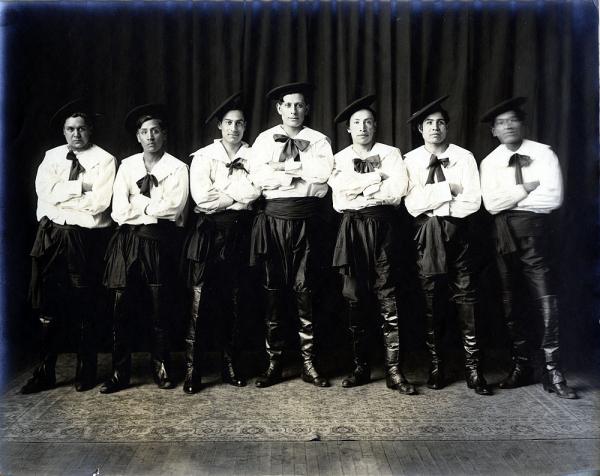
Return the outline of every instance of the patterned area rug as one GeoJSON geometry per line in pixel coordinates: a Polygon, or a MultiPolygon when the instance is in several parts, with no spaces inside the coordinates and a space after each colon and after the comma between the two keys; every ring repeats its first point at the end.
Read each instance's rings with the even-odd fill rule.
{"type": "MultiPolygon", "coordinates": [[[[422,374],[418,379],[420,395],[407,397],[387,389],[382,378],[368,385],[353,389],[341,389],[341,377],[333,378],[331,388],[317,389],[295,377],[271,388],[257,390],[252,383],[246,388],[237,388],[222,384],[217,377],[208,378],[202,391],[192,397],[182,393],[181,386],[169,391],[157,389],[148,375],[147,356],[135,355],[133,387],[112,395],[100,395],[96,389],[82,393],[75,392],[72,383],[74,355],[60,356],[57,370],[59,387],[36,395],[21,395],[17,392],[29,376],[29,372],[22,373],[5,388],[0,400],[0,412],[3,423],[0,437],[6,441],[79,442],[249,440],[476,440],[600,438],[600,391],[595,378],[570,378],[583,398],[573,401],[564,401],[544,392],[540,385],[505,391],[497,390],[494,396],[482,397],[467,389],[464,381],[455,382],[443,390],[433,391],[424,387],[422,374]]],[[[102,355],[100,359],[100,375],[106,375],[110,367],[110,356],[102,355]]]]}

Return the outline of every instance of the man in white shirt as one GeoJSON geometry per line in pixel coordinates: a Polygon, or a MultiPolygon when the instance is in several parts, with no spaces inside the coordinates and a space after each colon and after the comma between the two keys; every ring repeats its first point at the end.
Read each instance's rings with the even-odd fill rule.
{"type": "Polygon", "coordinates": [[[536,319],[541,319],[543,326],[542,347],[545,363],[542,383],[546,391],[555,393],[558,397],[570,399],[577,398],[576,392],[568,386],[559,366],[559,319],[557,299],[552,283],[547,250],[547,218],[551,212],[561,206],[563,198],[562,179],[558,158],[548,145],[525,139],[523,135],[523,123],[525,115],[521,107],[527,100],[523,97],[515,97],[497,104],[483,116],[482,122],[491,123],[492,134],[501,144],[481,162],[481,182],[484,206],[494,217],[498,268],[501,280],[504,315],[511,341],[512,368],[508,376],[499,384],[500,388],[514,388],[532,383],[533,374],[530,362],[530,347],[523,327],[531,322],[525,322],[513,303],[518,280],[524,281],[537,311],[536,319]]]}
{"type": "Polygon", "coordinates": [[[119,226],[108,245],[104,278],[104,285],[113,291],[113,374],[100,388],[100,393],[113,393],[128,386],[131,372],[131,357],[128,310],[133,310],[132,299],[136,290],[146,294],[147,299],[137,300],[151,326],[152,344],[151,348],[153,377],[159,388],[170,389],[174,386],[169,374],[168,324],[163,306],[166,286],[170,285],[178,252],[173,248],[176,241],[176,227],[183,227],[184,211],[188,195],[188,170],[186,164],[166,152],[167,120],[164,105],[147,104],[135,108],[128,113],[125,123],[127,130],[134,133],[144,152],[123,159],[118,170],[113,188],[112,217],[119,226]]]}
{"type": "Polygon", "coordinates": [[[93,316],[95,307],[91,288],[98,284],[96,276],[101,265],[105,231],[112,223],[108,214],[116,166],[115,157],[91,142],[94,115],[88,102],[82,98],[64,105],[52,118],[51,127],[56,130],[61,128],[67,143],[47,151],[37,172],[35,184],[38,198],[37,215],[39,225],[32,251],[32,278],[30,290],[33,308],[38,310],[41,329],[41,363],[35,370],[33,376],[21,390],[24,395],[54,388],[59,326],[66,321],[65,310],[71,310],[78,318],[79,338],[75,389],[79,391],[89,390],[95,385],[96,371],[96,353],[93,316]]]}
{"type": "Polygon", "coordinates": [[[400,359],[399,321],[396,301],[398,221],[394,207],[399,205],[408,188],[408,178],[400,150],[375,141],[376,119],[371,105],[375,99],[375,95],[367,95],[351,103],[333,120],[337,123],[345,122],[352,139],[352,144],[336,154],[333,173],[328,182],[333,192],[333,207],[343,215],[337,238],[333,260],[333,265],[343,276],[343,294],[348,306],[348,322],[352,343],[354,365],[351,374],[342,382],[342,386],[347,388],[367,384],[370,380],[370,368],[367,358],[366,321],[375,303],[384,339],[386,381],[387,387],[408,395],[416,394],[415,387],[407,381],[401,370],[400,359]]]}
{"type": "Polygon", "coordinates": [[[203,296],[210,296],[217,301],[219,312],[216,320],[219,333],[219,342],[223,353],[222,370],[223,381],[235,386],[246,386],[246,381],[239,373],[240,329],[240,288],[247,273],[251,229],[253,214],[250,206],[260,195],[260,189],[251,182],[248,176],[248,156],[250,149],[247,143],[242,140],[246,126],[245,114],[240,92],[228,98],[209,115],[205,124],[216,118],[221,138],[193,153],[190,171],[190,190],[195,206],[194,211],[197,216],[196,226],[191,230],[184,244],[184,259],[183,268],[186,272],[186,282],[191,291],[191,307],[185,342],[186,373],[183,388],[185,393],[192,394],[201,389],[201,354],[199,334],[199,313],[203,296]]]}
{"type": "Polygon", "coordinates": [[[478,211],[481,203],[479,176],[475,159],[469,151],[450,143],[447,139],[449,116],[441,104],[449,96],[443,96],[425,106],[411,116],[409,122],[416,124],[425,144],[405,155],[405,162],[409,177],[409,190],[405,202],[408,212],[416,218],[417,232],[415,239],[419,256],[418,262],[420,279],[425,299],[426,343],[431,359],[431,363],[427,385],[431,389],[442,389],[446,384],[441,346],[447,304],[444,295],[447,287],[450,292],[450,298],[455,304],[462,337],[465,359],[466,385],[480,395],[492,395],[481,370],[481,352],[478,340],[478,300],[468,216],[478,211]]]}
{"type": "Polygon", "coordinates": [[[282,355],[284,347],[284,309],[289,296],[293,298],[299,321],[299,333],[303,363],[302,379],[319,387],[329,386],[329,382],[319,374],[315,367],[314,325],[312,293],[318,265],[318,250],[323,245],[319,240],[322,223],[318,216],[328,189],[327,183],[333,167],[333,155],[329,140],[325,135],[303,125],[309,109],[308,98],[313,88],[309,83],[290,83],[275,88],[268,93],[267,98],[277,101],[277,111],[283,123],[260,133],[253,145],[250,166],[251,180],[260,187],[265,198],[265,209],[256,218],[253,226],[251,249],[251,264],[261,264],[264,268],[264,285],[266,292],[266,348],[269,359],[268,370],[256,380],[257,387],[266,387],[282,381],[282,355]]]}

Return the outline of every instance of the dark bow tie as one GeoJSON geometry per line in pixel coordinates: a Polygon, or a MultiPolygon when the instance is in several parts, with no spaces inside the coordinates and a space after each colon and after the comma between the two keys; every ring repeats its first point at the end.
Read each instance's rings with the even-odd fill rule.
{"type": "Polygon", "coordinates": [[[69,176],[69,180],[75,180],[78,178],[79,174],[85,172],[85,168],[81,164],[72,150],[67,153],[66,159],[72,161],[69,176]]]}
{"type": "Polygon", "coordinates": [[[247,169],[244,166],[242,162],[243,159],[240,156],[232,161],[226,164],[226,165],[229,169],[228,175],[230,176],[236,168],[238,170],[242,170],[247,173],[248,173],[247,169]]]}
{"type": "Polygon", "coordinates": [[[432,154],[428,165],[429,172],[426,184],[431,184],[435,183],[434,176],[437,182],[442,182],[446,180],[443,172],[442,167],[447,167],[449,163],[449,158],[439,158],[434,154],[432,154]]]}
{"type": "Polygon", "coordinates": [[[299,151],[304,151],[310,146],[310,141],[301,139],[295,139],[283,134],[274,134],[273,138],[275,142],[283,142],[284,146],[282,151],[278,160],[279,162],[283,162],[288,159],[292,159],[295,161],[299,161],[299,151]]]}
{"type": "Polygon", "coordinates": [[[381,160],[379,155],[375,155],[365,158],[367,159],[362,160],[358,158],[353,159],[354,171],[362,174],[365,173],[373,172],[381,166],[381,160]]]}
{"type": "Polygon", "coordinates": [[[515,167],[515,180],[516,184],[523,184],[522,167],[526,167],[531,164],[532,160],[529,156],[523,155],[515,153],[509,159],[508,167],[515,167]]]}
{"type": "Polygon", "coordinates": [[[140,190],[140,193],[150,198],[150,191],[152,186],[157,186],[158,182],[157,178],[151,174],[146,174],[143,178],[139,179],[136,183],[140,190]]]}

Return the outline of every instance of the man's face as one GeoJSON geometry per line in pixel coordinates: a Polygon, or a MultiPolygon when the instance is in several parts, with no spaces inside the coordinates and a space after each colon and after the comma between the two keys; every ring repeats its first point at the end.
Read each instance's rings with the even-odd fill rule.
{"type": "Polygon", "coordinates": [[[218,123],[218,129],[221,131],[223,142],[233,145],[239,144],[242,140],[245,131],[246,125],[243,112],[239,110],[231,110],[224,115],[222,121],[218,123]]]}
{"type": "Polygon", "coordinates": [[[162,128],[161,121],[154,119],[150,119],[141,124],[136,134],[138,142],[142,145],[143,151],[153,153],[162,151],[163,148],[166,142],[166,132],[162,128]]]}
{"type": "Polygon", "coordinates": [[[79,116],[80,117],[70,117],[66,119],[63,129],[63,133],[68,145],[69,149],[76,151],[86,149],[90,143],[91,133],[91,128],[86,123],[84,118],[79,116]]]}
{"type": "Polygon", "coordinates": [[[448,124],[441,112],[434,112],[425,117],[425,118],[421,123],[418,128],[423,137],[425,144],[439,145],[445,143],[448,130],[448,124]]]}
{"type": "Polygon", "coordinates": [[[514,111],[508,111],[497,116],[494,121],[492,128],[492,135],[497,138],[501,144],[517,144],[523,141],[522,130],[523,126],[522,122],[514,111]]]}
{"type": "Polygon", "coordinates": [[[308,106],[305,101],[304,95],[300,93],[295,93],[284,95],[281,102],[277,103],[277,111],[282,119],[283,125],[293,128],[301,127],[308,111],[308,106]]]}
{"type": "Polygon", "coordinates": [[[376,129],[376,123],[373,115],[371,111],[365,109],[357,111],[351,115],[348,125],[348,131],[351,135],[353,144],[365,145],[369,145],[373,143],[376,129]]]}

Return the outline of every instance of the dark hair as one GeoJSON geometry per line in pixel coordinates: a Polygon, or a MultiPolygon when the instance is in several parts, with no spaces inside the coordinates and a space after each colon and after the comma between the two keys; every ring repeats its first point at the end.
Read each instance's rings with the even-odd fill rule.
{"type": "Polygon", "coordinates": [[[370,107],[361,107],[361,108],[353,112],[350,116],[346,121],[346,126],[349,127],[350,125],[350,120],[353,114],[361,110],[366,110],[370,111],[373,116],[374,121],[376,122],[377,120],[377,115],[375,111],[370,107]]]}
{"type": "Polygon", "coordinates": [[[136,133],[146,121],[152,120],[156,120],[159,122],[161,130],[165,130],[167,129],[166,122],[163,118],[159,117],[149,114],[141,116],[137,119],[136,124],[136,133]]]}
{"type": "Polygon", "coordinates": [[[224,117],[228,112],[235,111],[239,111],[241,112],[243,116],[243,120],[246,121],[246,114],[244,110],[240,108],[237,108],[233,107],[235,108],[226,109],[218,113],[216,117],[218,122],[220,123],[222,122],[224,117]]]}
{"type": "Polygon", "coordinates": [[[450,123],[450,118],[449,114],[445,109],[440,106],[438,108],[431,110],[422,116],[419,120],[417,124],[417,125],[422,127],[422,125],[427,116],[433,113],[437,112],[441,113],[442,116],[446,123],[450,123]]]}
{"type": "Polygon", "coordinates": [[[74,112],[65,117],[65,123],[67,119],[72,118],[81,117],[84,121],[87,127],[89,128],[93,128],[94,126],[93,115],[83,112],[74,112]]]}

